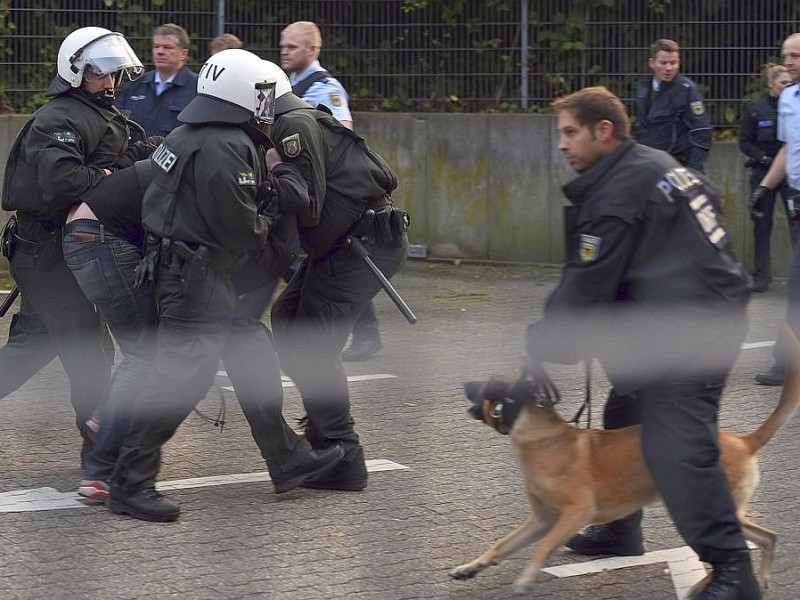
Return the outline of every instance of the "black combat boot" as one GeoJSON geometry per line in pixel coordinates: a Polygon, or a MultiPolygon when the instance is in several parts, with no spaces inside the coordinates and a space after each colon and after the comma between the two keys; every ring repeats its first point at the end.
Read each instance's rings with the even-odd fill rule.
{"type": "Polygon", "coordinates": [[[768,370],[755,375],[755,379],[760,385],[775,386],[782,386],[784,382],[784,371],[785,373],[784,365],[778,362],[774,362],[768,370]]]}
{"type": "Polygon", "coordinates": [[[341,447],[336,444],[323,449],[311,450],[304,459],[292,468],[278,476],[272,478],[276,493],[281,494],[297,487],[313,477],[318,476],[335,467],[344,457],[344,453],[341,447]]]}
{"type": "Polygon", "coordinates": [[[638,556],[644,554],[643,541],[641,529],[641,521],[644,513],[639,510],[622,519],[601,525],[595,525],[588,527],[585,531],[574,536],[566,543],[566,547],[581,555],[638,556]]]}
{"type": "MultiPolygon", "coordinates": [[[[331,469],[327,470],[316,476],[308,478],[301,486],[306,488],[347,491],[360,491],[366,488],[368,476],[362,447],[358,445],[347,450],[343,459],[331,469]]],[[[332,442],[324,438],[319,430],[306,414],[299,423],[304,432],[306,440],[317,450],[330,446],[332,442]]]]}
{"type": "Polygon", "coordinates": [[[729,553],[725,559],[712,563],[713,571],[712,579],[704,589],[692,597],[692,600],[761,600],[762,594],[759,584],[752,568],[750,553],[747,549],[729,553]]]}
{"type": "Polygon", "coordinates": [[[124,493],[118,488],[112,487],[105,505],[114,513],[127,515],[142,520],[156,522],[169,522],[174,521],[180,516],[180,509],[178,505],[167,500],[153,488],[149,488],[130,493],[124,493]]]}

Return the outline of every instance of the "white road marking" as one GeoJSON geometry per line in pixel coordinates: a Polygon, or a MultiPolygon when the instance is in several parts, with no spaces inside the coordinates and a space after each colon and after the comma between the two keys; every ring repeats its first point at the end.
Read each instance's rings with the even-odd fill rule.
{"type": "Polygon", "coordinates": [[[775,345],[776,341],[763,341],[761,342],[744,343],[740,346],[742,350],[746,350],[767,347],[771,347],[775,345]]]}
{"type": "MultiPolygon", "coordinates": [[[[83,508],[95,506],[86,502],[75,492],[64,493],[49,487],[17,490],[0,494],[0,513],[36,512],[49,510],[83,508]]],[[[267,482],[271,480],[268,472],[255,472],[165,481],[157,483],[157,490],[176,490],[234,484],[267,482]]],[[[385,459],[366,460],[367,472],[377,472],[408,469],[410,467],[385,459]]]]}
{"type": "MultiPolygon", "coordinates": [[[[374,374],[370,375],[349,376],[347,379],[349,383],[384,379],[397,378],[397,375],[389,374],[374,374]]],[[[289,388],[295,386],[294,382],[289,378],[283,375],[281,378],[283,388],[289,388]]],[[[219,386],[224,390],[233,392],[234,388],[231,386],[219,386]]],[[[218,371],[216,375],[228,377],[226,371],[218,371]]]]}
{"type": "Polygon", "coordinates": [[[678,600],[684,600],[687,596],[689,589],[704,577],[706,573],[704,566],[691,548],[685,546],[678,548],[649,552],[641,556],[625,557],[613,557],[553,567],[544,568],[543,571],[561,578],[577,576],[605,571],[666,562],[669,570],[678,600]]]}

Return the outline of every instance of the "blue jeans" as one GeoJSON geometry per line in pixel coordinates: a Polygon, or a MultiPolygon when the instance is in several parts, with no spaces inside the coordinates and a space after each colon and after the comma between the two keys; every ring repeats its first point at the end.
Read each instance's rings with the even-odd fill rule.
{"type": "Polygon", "coordinates": [[[132,413],[149,378],[155,346],[157,315],[152,288],[133,288],[135,268],[141,259],[140,250],[133,244],[108,232],[98,220],[78,219],[67,224],[64,229],[63,250],[66,263],[86,296],[96,307],[108,325],[121,350],[123,357],[114,374],[107,399],[99,410],[100,430],[85,461],[84,478],[110,480],[122,442],[130,424],[132,413]]]}

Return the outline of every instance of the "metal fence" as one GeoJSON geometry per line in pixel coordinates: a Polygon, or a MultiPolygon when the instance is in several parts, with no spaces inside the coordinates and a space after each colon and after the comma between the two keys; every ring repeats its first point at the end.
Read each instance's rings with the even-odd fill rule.
{"type": "Polygon", "coordinates": [[[780,42],[800,19],[800,3],[779,1],[725,0],[650,0],[641,3],[628,0],[290,0],[35,0],[0,2],[0,87],[7,103],[17,110],[33,108],[54,73],[58,43],[74,26],[97,25],[124,32],[143,61],[149,61],[152,29],[163,22],[175,22],[187,28],[193,42],[190,66],[197,68],[206,58],[208,41],[223,30],[244,39],[247,48],[266,58],[276,60],[280,30],[293,20],[316,20],[323,33],[322,63],[341,80],[350,93],[353,110],[424,111],[546,111],[553,98],[587,85],[605,85],[629,101],[637,79],[647,74],[648,45],[660,36],[676,39],[682,47],[682,71],[696,81],[705,94],[712,121],[717,126],[735,125],[744,97],[757,95],[762,89],[758,73],[766,60],[779,60],[780,42]]]}

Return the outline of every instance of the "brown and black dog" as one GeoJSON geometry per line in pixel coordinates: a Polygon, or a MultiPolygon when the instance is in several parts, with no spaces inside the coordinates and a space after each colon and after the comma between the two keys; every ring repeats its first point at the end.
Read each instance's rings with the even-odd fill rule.
{"type": "MultiPolygon", "coordinates": [[[[515,381],[493,378],[486,382],[472,382],[464,387],[473,404],[470,412],[502,433],[510,433],[524,477],[532,514],[521,526],[494,544],[476,559],[453,569],[449,575],[456,579],[470,578],[527,545],[539,541],[532,559],[514,585],[514,593],[523,593],[530,590],[539,572],[554,552],[586,525],[607,523],[621,518],[660,499],[642,456],[639,425],[613,430],[577,429],[561,418],[553,407],[536,406],[543,403],[525,402],[516,407],[503,406],[515,381]],[[504,423],[504,413],[519,411],[514,423],[504,423]]],[[[750,434],[742,436],[720,430],[721,462],[725,470],[737,509],[737,515],[746,538],[761,550],[759,577],[762,587],[768,586],[777,538],[776,533],[749,521],[746,515],[747,505],[759,481],[759,474],[756,454],[792,416],[800,403],[800,343],[789,327],[785,325],[783,334],[791,348],[792,363],[787,366],[786,379],[778,405],[762,425],[750,434]]],[[[691,591],[697,594],[708,582],[710,574],[691,591]]]]}

